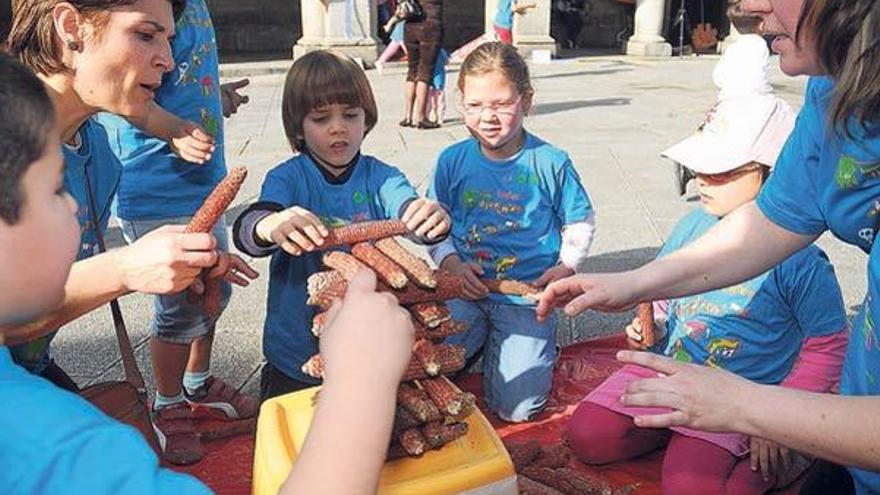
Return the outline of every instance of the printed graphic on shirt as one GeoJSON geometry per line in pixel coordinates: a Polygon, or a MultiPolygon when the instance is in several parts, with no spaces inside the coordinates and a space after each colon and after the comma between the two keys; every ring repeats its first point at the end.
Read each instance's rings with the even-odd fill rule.
{"type": "Polygon", "coordinates": [[[843,154],[838,161],[835,177],[835,181],[839,189],[844,190],[852,189],[857,187],[863,183],[865,179],[880,177],[880,162],[873,161],[866,163],[861,163],[854,158],[843,154]]]}

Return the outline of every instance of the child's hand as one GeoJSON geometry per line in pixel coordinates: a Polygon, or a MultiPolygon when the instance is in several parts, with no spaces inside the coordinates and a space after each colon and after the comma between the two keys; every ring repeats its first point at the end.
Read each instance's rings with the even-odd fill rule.
{"type": "Polygon", "coordinates": [[[533,284],[537,289],[542,289],[551,283],[561,279],[575,274],[574,270],[562,264],[558,264],[546,270],[533,284]]]}
{"type": "Polygon", "coordinates": [[[644,333],[638,318],[634,318],[631,323],[631,324],[626,327],[625,331],[629,348],[637,350],[646,350],[647,346],[644,343],[644,333]]]}
{"type": "Polygon", "coordinates": [[[310,252],[315,250],[324,243],[324,239],[329,233],[328,229],[315,214],[301,207],[295,206],[283,211],[271,214],[259,222],[256,227],[256,234],[262,240],[276,244],[292,256],[297,256],[305,252],[310,252]]]}
{"type": "Polygon", "coordinates": [[[210,160],[215,149],[215,139],[201,127],[193,122],[187,121],[183,121],[172,133],[169,144],[174,152],[182,159],[192,163],[203,164],[210,160]]]}
{"type": "Polygon", "coordinates": [[[238,94],[238,90],[243,88],[249,85],[249,79],[241,79],[241,80],[225,83],[220,85],[221,103],[223,116],[227,118],[236,113],[239,106],[249,102],[249,96],[238,94]]]}
{"type": "Polygon", "coordinates": [[[438,202],[423,198],[418,198],[410,203],[402,216],[401,220],[407,224],[407,228],[417,236],[423,238],[434,240],[447,233],[451,225],[451,220],[448,213],[438,202]]]}
{"type": "Polygon", "coordinates": [[[750,462],[752,471],[756,471],[760,470],[765,481],[770,481],[774,476],[778,476],[784,473],[791,465],[791,458],[789,449],[769,440],[756,437],[750,437],[750,462]]]}
{"type": "Polygon", "coordinates": [[[485,275],[483,270],[477,263],[465,263],[456,255],[449,255],[441,262],[441,268],[445,269],[452,273],[460,276],[465,280],[464,289],[464,299],[475,300],[485,298],[489,292],[487,288],[480,280],[480,276],[485,275]]]}
{"type": "Polygon", "coordinates": [[[342,302],[336,301],[329,311],[327,323],[320,340],[320,352],[325,361],[324,380],[328,385],[332,382],[347,383],[367,381],[369,387],[397,387],[410,360],[414,336],[413,326],[408,312],[401,307],[394,296],[386,292],[376,292],[376,275],[370,270],[362,270],[349,282],[346,294],[342,302]]]}

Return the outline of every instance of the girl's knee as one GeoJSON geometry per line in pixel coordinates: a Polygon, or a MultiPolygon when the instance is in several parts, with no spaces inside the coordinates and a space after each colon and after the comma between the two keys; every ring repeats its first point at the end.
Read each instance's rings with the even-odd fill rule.
{"type": "Polygon", "coordinates": [[[588,402],[582,402],[569,420],[564,433],[567,443],[582,462],[589,464],[604,464],[617,461],[622,458],[619,446],[625,433],[606,419],[615,413],[601,406],[588,402]]]}

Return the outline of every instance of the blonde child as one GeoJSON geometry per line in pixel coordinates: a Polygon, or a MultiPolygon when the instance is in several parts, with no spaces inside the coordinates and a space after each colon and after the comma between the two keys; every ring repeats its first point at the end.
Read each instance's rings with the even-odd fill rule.
{"type": "Polygon", "coordinates": [[[440,241],[449,229],[449,215],[435,202],[420,198],[400,171],[360,151],[363,140],[377,121],[377,109],[369,83],[360,67],[344,55],[326,51],[315,51],[297,60],[287,74],[282,103],[282,118],[288,139],[296,155],[270,171],[263,184],[260,199],[239,216],[234,227],[234,240],[239,249],[253,256],[272,256],[269,292],[263,342],[263,348],[267,363],[262,370],[261,395],[263,399],[315,385],[318,381],[304,374],[300,368],[318,350],[317,341],[310,331],[314,309],[306,305],[306,281],[310,275],[322,269],[320,248],[328,228],[361,221],[399,218],[405,221],[416,238],[425,242],[440,241]]]}
{"type": "Polygon", "coordinates": [[[518,297],[489,295],[480,278],[525,280],[540,286],[572,274],[587,254],[594,228],[594,210],[568,154],[524,130],[523,121],[532,104],[533,93],[527,66],[514,47],[497,41],[479,46],[463,61],[458,81],[465,123],[472,137],[453,145],[441,152],[428,193],[451,212],[453,223],[451,239],[431,250],[437,264],[465,277],[467,299],[450,301],[454,318],[468,322],[470,332],[451,340],[466,346],[470,357],[483,348],[483,380],[487,405],[505,421],[519,422],[528,420],[545,405],[551,386],[552,369],[556,356],[554,319],[538,324],[532,301],[518,297]]]}
{"type": "MultiPolygon", "coordinates": [[[[848,335],[842,296],[830,262],[820,249],[812,245],[763,274],[740,284],[698,295],[655,302],[656,345],[649,350],[683,361],[725,369],[756,382],[827,393],[839,379],[848,335]]],[[[630,382],[657,373],[631,364],[621,369],[588,395],[575,411],[566,429],[569,443],[582,461],[595,464],[625,460],[666,446],[661,477],[663,494],[717,493],[762,494],[773,488],[779,479],[788,478],[792,454],[783,447],[760,438],[734,434],[710,433],[687,428],[643,429],[636,426],[632,417],[657,410],[623,406],[620,399],[630,382]]],[[[709,114],[698,133],[663,153],[695,171],[702,207],[680,220],[659,254],[663,257],[693,242],[732,211],[756,198],[796,120],[793,109],[774,95],[756,94],[723,100],[709,114]]],[[[643,330],[636,319],[627,330],[631,346],[643,349],[643,330]]]]}

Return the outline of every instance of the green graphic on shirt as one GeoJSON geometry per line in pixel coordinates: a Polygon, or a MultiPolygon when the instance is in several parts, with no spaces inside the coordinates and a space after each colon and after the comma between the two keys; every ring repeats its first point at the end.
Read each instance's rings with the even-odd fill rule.
{"type": "Polygon", "coordinates": [[[200,114],[202,126],[209,135],[216,137],[218,130],[218,123],[216,118],[207,110],[203,108],[200,110],[200,114]]]}
{"type": "Polygon", "coordinates": [[[352,198],[352,202],[356,205],[360,205],[364,203],[367,199],[367,197],[364,193],[360,191],[357,191],[353,193],[352,198]]]}

